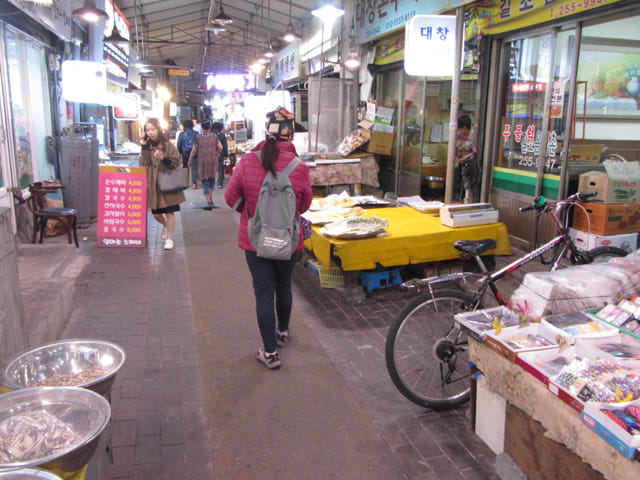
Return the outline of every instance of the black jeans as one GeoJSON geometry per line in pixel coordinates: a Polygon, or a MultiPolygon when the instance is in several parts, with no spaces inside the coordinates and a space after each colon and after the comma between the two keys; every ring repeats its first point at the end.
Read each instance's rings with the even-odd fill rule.
{"type": "Polygon", "coordinates": [[[278,330],[283,331],[288,330],[292,306],[292,273],[298,257],[298,252],[294,253],[290,260],[271,260],[258,257],[256,252],[245,251],[246,260],[252,275],[253,287],[255,296],[257,320],[265,351],[269,353],[276,351],[277,345],[276,325],[278,330]]]}

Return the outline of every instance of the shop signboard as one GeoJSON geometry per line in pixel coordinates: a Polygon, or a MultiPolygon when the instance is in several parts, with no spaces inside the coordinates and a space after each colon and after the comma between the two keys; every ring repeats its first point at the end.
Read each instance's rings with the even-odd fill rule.
{"type": "Polygon", "coordinates": [[[73,37],[72,28],[73,20],[72,13],[72,0],[58,0],[49,5],[41,5],[36,2],[31,2],[16,0],[10,0],[8,1],[42,24],[57,35],[67,41],[72,41],[73,37]]]}
{"type": "Polygon", "coordinates": [[[140,248],[146,246],[146,217],[147,199],[146,168],[140,167],[99,166],[99,175],[98,217],[97,230],[97,247],[136,247],[140,248]]]}
{"type": "Polygon", "coordinates": [[[474,2],[465,8],[466,39],[481,35],[497,34],[517,30],[550,21],[563,19],[576,14],[586,13],[602,6],[608,6],[621,0],[556,0],[552,2],[548,0],[528,0],[524,1],[506,0],[485,0],[481,2],[474,2]]]}
{"type": "MultiPolygon", "coordinates": [[[[128,87],[129,55],[129,44],[115,44],[104,42],[103,56],[107,74],[107,80],[113,83],[124,87],[128,87]]],[[[104,36],[109,37],[115,29],[125,39],[129,40],[129,23],[112,0],[108,0],[105,4],[106,12],[109,17],[104,24],[104,36]]]]}
{"type": "Polygon", "coordinates": [[[381,37],[388,33],[401,28],[415,15],[430,15],[449,11],[472,1],[434,0],[419,2],[415,0],[386,0],[375,3],[368,0],[354,0],[352,26],[357,43],[362,44],[381,37]]]}
{"type": "Polygon", "coordinates": [[[437,77],[450,77],[454,74],[456,39],[456,17],[444,15],[416,15],[407,22],[405,33],[405,53],[404,68],[407,75],[437,77]],[[425,61],[426,57],[430,61],[425,61]]]}
{"type": "Polygon", "coordinates": [[[277,85],[282,81],[294,79],[300,76],[299,59],[300,41],[296,40],[275,55],[272,60],[272,84],[277,85]]]}

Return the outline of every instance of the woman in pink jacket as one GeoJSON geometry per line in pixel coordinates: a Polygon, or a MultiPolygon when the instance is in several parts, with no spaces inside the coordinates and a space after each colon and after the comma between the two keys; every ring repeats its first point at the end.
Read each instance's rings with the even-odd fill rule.
{"type": "MultiPolygon", "coordinates": [[[[245,251],[246,260],[251,272],[256,303],[257,320],[263,344],[257,351],[256,358],[270,369],[279,368],[281,364],[277,348],[290,340],[289,325],[292,306],[292,294],[291,285],[292,273],[300,251],[303,249],[303,233],[301,228],[298,245],[290,260],[272,260],[258,257],[250,242],[247,230],[248,218],[254,216],[259,192],[267,171],[283,171],[296,156],[285,142],[276,142],[275,137],[269,136],[262,146],[260,157],[253,152],[245,154],[234,170],[232,176],[225,192],[225,201],[230,206],[234,206],[239,199],[243,199],[237,208],[241,215],[238,240],[238,246],[245,251]]],[[[309,209],[312,198],[308,166],[301,161],[289,176],[296,195],[298,215],[309,209]]]]}

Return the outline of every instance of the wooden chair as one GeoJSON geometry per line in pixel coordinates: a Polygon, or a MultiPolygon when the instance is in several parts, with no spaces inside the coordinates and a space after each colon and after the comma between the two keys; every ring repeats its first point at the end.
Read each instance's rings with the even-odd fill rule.
{"type": "Polygon", "coordinates": [[[40,182],[34,182],[29,185],[29,190],[31,195],[27,202],[27,206],[33,215],[33,228],[32,243],[36,243],[36,237],[39,230],[40,236],[39,243],[42,244],[46,226],[49,219],[55,220],[63,225],[68,239],[68,243],[72,244],[72,232],[76,247],[79,247],[77,236],[77,210],[72,208],[58,207],[45,207],[46,203],[45,197],[47,193],[53,193],[64,187],[59,185],[45,186],[40,182]]]}

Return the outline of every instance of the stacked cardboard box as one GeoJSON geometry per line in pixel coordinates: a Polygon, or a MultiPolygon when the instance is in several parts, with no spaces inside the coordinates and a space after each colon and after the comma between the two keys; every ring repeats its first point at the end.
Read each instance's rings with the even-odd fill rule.
{"type": "Polygon", "coordinates": [[[635,250],[640,229],[640,181],[640,167],[638,162],[628,162],[604,161],[606,172],[591,171],[580,175],[578,190],[582,192],[597,192],[598,194],[594,199],[605,203],[591,202],[583,204],[584,209],[575,208],[571,234],[581,248],[590,249],[600,246],[615,246],[628,251],[635,250]]]}

